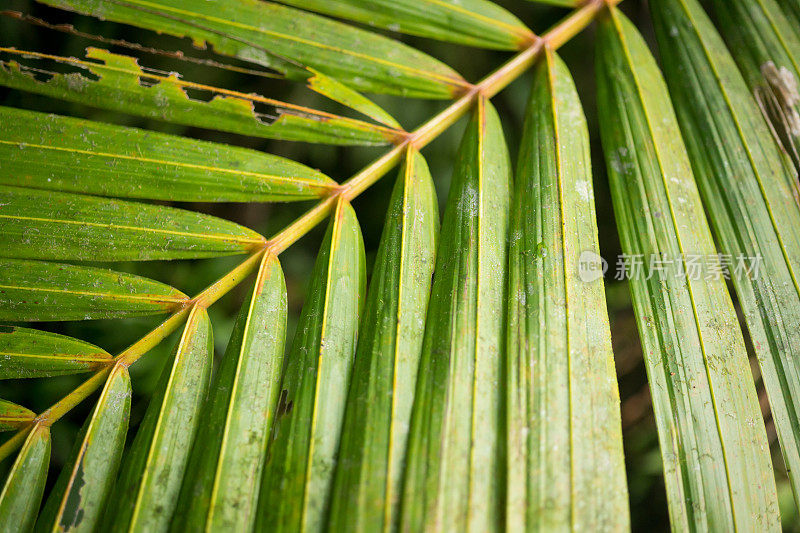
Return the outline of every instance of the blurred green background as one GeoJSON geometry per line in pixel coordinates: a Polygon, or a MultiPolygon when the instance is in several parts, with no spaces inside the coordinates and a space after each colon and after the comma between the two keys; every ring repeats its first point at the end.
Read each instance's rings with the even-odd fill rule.
{"type": "MultiPolygon", "coordinates": [[[[669,527],[658,444],[639,341],[626,283],[607,278],[608,305],[622,402],[622,417],[633,529],[637,531],[666,531],[669,527]]],[[[2,16],[0,20],[0,46],[83,58],[87,46],[104,47],[118,53],[139,56],[140,65],[166,71],[178,71],[188,80],[338,112],[347,112],[298,84],[245,75],[150,54],[133,52],[2,16]]],[[[177,126],[0,88],[0,101],[3,105],[92,119],[247,147],[287,157],[321,170],[341,183],[382,153],[385,148],[344,148],[265,140],[189,127],[177,126]]],[[[595,92],[593,31],[590,27],[558,52],[570,67],[583,102],[591,135],[597,212],[601,253],[613,265],[620,250],[597,127],[595,92]]],[[[55,24],[70,24],[80,31],[172,51],[182,49],[187,55],[220,59],[208,51],[194,49],[188,41],[56,10],[25,0],[4,0],[1,8],[29,14],[55,24]]],[[[190,295],[196,293],[241,261],[241,257],[191,261],[114,263],[113,268],[158,279],[190,295]]],[[[84,339],[115,354],[142,336],[161,321],[157,318],[50,323],[37,323],[32,326],[84,339]]],[[[233,220],[268,236],[280,230],[307,209],[311,204],[191,204],[175,205],[233,220]]],[[[288,288],[290,317],[288,338],[290,342],[304,298],[308,280],[325,225],[317,228],[281,255],[288,288]]],[[[392,34],[452,66],[470,81],[477,81],[512,56],[508,53],[480,50],[392,34]]],[[[85,379],[83,375],[37,380],[3,381],[0,396],[40,412],[85,379]]],[[[352,202],[359,217],[365,241],[369,271],[377,249],[395,170],[352,202]]],[[[176,341],[176,333],[131,367],[135,393],[131,424],[134,429],[141,419],[164,360],[176,341]]],[[[452,171],[452,161],[465,124],[463,119],[423,151],[436,183],[440,204],[444,206],[452,171]]],[[[503,121],[511,153],[516,155],[530,83],[530,75],[525,75],[493,99],[503,121]]],[[[788,484],[764,392],[759,379],[759,393],[772,448],[785,531],[800,531],[798,514],[788,484]]],[[[92,405],[88,400],[53,427],[53,447],[49,486],[65,462],[76,435],[92,405]]],[[[243,283],[208,310],[214,325],[216,357],[222,356],[248,282],[243,283]]],[[[410,131],[446,106],[446,102],[374,97],[410,131]]],[[[543,32],[567,14],[563,9],[539,5],[523,0],[494,0],[511,11],[536,32],[543,32]]],[[[655,49],[645,0],[626,0],[623,7],[655,49]]],[[[9,459],[0,468],[4,472],[10,465],[9,459]]]]}

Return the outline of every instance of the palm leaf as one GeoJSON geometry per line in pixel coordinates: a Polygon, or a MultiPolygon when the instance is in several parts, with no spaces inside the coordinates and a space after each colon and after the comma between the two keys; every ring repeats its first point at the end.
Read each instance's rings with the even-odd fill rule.
{"type": "Polygon", "coordinates": [[[195,42],[212,44],[218,52],[252,61],[291,75],[301,66],[307,66],[320,71],[359,90],[380,93],[398,94],[409,97],[449,98],[466,88],[467,84],[456,72],[429,56],[391,39],[286,6],[255,0],[238,0],[221,3],[196,2],[189,0],[109,0],[99,4],[91,0],[42,0],[47,4],[178,36],[190,36],[195,42]]]}
{"type": "MultiPolygon", "coordinates": [[[[395,129],[250,94],[246,94],[183,80],[175,74],[167,75],[144,70],[135,58],[111,53],[97,48],[87,48],[87,57],[95,62],[4,48],[0,51],[36,61],[35,66],[21,65],[15,61],[0,62],[0,85],[102,108],[190,126],[195,126],[257,137],[346,145],[372,145],[387,144],[403,134],[395,129]],[[87,71],[88,76],[78,72],[67,74],[52,72],[52,77],[44,83],[33,76],[47,71],[38,64],[47,61],[74,67],[87,71]],[[207,102],[189,97],[188,88],[213,95],[213,99],[207,102]],[[267,109],[257,111],[255,105],[267,109]],[[148,85],[142,85],[142,80],[147,80],[148,85]]],[[[148,143],[153,151],[159,145],[152,141],[148,143]]]]}
{"type": "Polygon", "coordinates": [[[33,528],[44,491],[50,457],[51,447],[50,428],[46,425],[36,423],[30,431],[8,476],[0,494],[0,524],[12,527],[19,531],[28,531],[33,528]]]}
{"type": "Polygon", "coordinates": [[[723,279],[694,274],[691,269],[692,257],[709,258],[716,253],[663,78],[644,41],[632,24],[616,9],[599,25],[597,63],[600,128],[611,182],[612,197],[624,252],[642,257],[645,264],[637,273],[630,261],[630,287],[642,342],[661,448],[672,526],[676,529],[774,529],[778,523],[776,494],[768,447],[741,331],[723,279]],[[674,262],[660,270],[650,258],[674,262]]]}
{"type": "Polygon", "coordinates": [[[0,216],[0,252],[6,258],[111,261],[159,259],[196,258],[241,254],[264,244],[264,238],[250,230],[224,220],[190,211],[161,206],[102,199],[96,197],[0,185],[0,202],[3,206],[0,216]]]}
{"type": "Polygon", "coordinates": [[[164,368],[158,385],[131,447],[126,456],[112,495],[113,506],[106,508],[102,531],[162,531],[167,529],[175,507],[186,468],[193,439],[201,423],[200,410],[207,393],[210,379],[213,346],[211,326],[206,310],[193,306],[180,339],[171,358],[164,368]]]}
{"type": "Polygon", "coordinates": [[[0,367],[0,379],[12,379],[57,376],[97,370],[109,365],[112,361],[110,354],[89,343],[61,335],[27,328],[0,326],[0,359],[3,363],[0,367]]]}
{"type": "Polygon", "coordinates": [[[688,2],[659,1],[653,4],[653,15],[666,72],[673,74],[690,68],[691,75],[668,76],[668,81],[701,191],[722,251],[735,257],[758,258],[758,271],[734,270],[732,278],[758,359],[796,499],[800,501],[800,482],[795,469],[800,467],[800,301],[800,213],[792,189],[796,178],[787,170],[754,101],[722,41],[699,6],[688,2]],[[665,25],[668,20],[678,28],[678,38],[670,34],[665,25]]]}
{"type": "Polygon", "coordinates": [[[10,108],[0,107],[0,157],[5,162],[0,168],[0,183],[35,188],[109,196],[181,201],[293,201],[311,199],[329,194],[338,184],[319,172],[284,158],[249,150],[130,128],[10,108]]]}
{"type": "Polygon", "coordinates": [[[283,3],[384,29],[473,46],[507,50],[518,49],[530,45],[535,36],[521,21],[504,9],[487,0],[408,0],[401,2],[390,0],[376,0],[368,2],[357,0],[343,0],[336,2],[321,0],[282,0],[283,3]]]}
{"type": "Polygon", "coordinates": [[[385,531],[397,527],[398,508],[406,446],[429,293],[434,264],[439,218],[436,194],[427,164],[421,154],[409,148],[404,166],[399,175],[392,194],[361,325],[343,426],[328,524],[332,530],[385,531]]]}
{"type": "Polygon", "coordinates": [[[0,431],[6,431],[18,429],[27,425],[35,419],[36,414],[26,408],[20,406],[8,401],[0,399],[0,431]]]}
{"type": "Polygon", "coordinates": [[[228,531],[246,531],[251,529],[254,521],[265,452],[278,397],[284,350],[287,308],[286,286],[280,264],[275,256],[267,254],[262,260],[255,285],[242,307],[225,354],[212,386],[212,392],[201,416],[203,423],[198,430],[176,512],[176,527],[189,531],[211,530],[228,531]]]}
{"type": "Polygon", "coordinates": [[[130,415],[131,391],[130,377],[125,365],[117,365],[111,372],[92,413],[82,430],[67,464],[62,470],[43,508],[36,525],[36,531],[93,531],[108,504],[108,497],[113,487],[118,467],[123,453],[130,415]]]}
{"type": "Polygon", "coordinates": [[[479,531],[497,531],[501,522],[501,491],[500,392],[497,386],[501,371],[505,281],[507,217],[511,176],[509,158],[499,118],[490,103],[482,99],[468,126],[458,153],[454,177],[445,211],[429,308],[409,437],[401,511],[401,530],[408,531],[474,530],[479,531]]]}
{"type": "Polygon", "coordinates": [[[600,262],[592,189],[588,131],[571,75],[562,61],[548,50],[536,69],[517,170],[511,221],[507,352],[507,398],[508,454],[507,525],[513,530],[628,530],[629,520],[617,384],[601,272],[579,272],[579,264],[589,259],[600,262]]]}
{"type": "Polygon", "coordinates": [[[187,303],[188,297],[167,285],[141,277],[97,268],[24,260],[0,259],[0,320],[33,321],[62,320],[76,320],[160,314],[175,310],[187,303]]]}
{"type": "Polygon", "coordinates": [[[287,531],[322,531],[327,511],[340,436],[346,393],[350,379],[360,311],[365,291],[364,246],[359,225],[352,207],[340,199],[333,214],[312,274],[309,291],[283,375],[279,403],[273,426],[273,437],[270,441],[259,500],[256,530],[287,531]]]}

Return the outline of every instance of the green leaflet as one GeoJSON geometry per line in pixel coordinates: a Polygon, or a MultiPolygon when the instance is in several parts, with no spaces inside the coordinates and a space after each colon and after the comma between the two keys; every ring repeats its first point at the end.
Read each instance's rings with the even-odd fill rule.
{"type": "MultiPolygon", "coordinates": [[[[800,71],[800,37],[775,0],[713,0],[719,27],[750,89],[783,149],[790,157],[796,169],[795,173],[800,171],[800,71]]],[[[796,176],[792,186],[797,187],[796,176]]]]}
{"type": "MultiPolygon", "coordinates": [[[[0,259],[0,320],[15,321],[59,321],[138,316],[167,313],[178,309],[188,301],[188,297],[179,291],[161,283],[138,276],[104,269],[63,264],[10,259],[0,259]]],[[[3,371],[12,372],[15,366],[3,364],[3,371]]]]}
{"type": "Polygon", "coordinates": [[[465,133],[458,155],[443,221],[410,428],[401,510],[401,530],[406,531],[493,531],[499,529],[502,522],[500,434],[501,404],[500,387],[505,308],[507,224],[511,176],[508,152],[498,116],[489,102],[481,98],[465,133]]]}
{"type": "Polygon", "coordinates": [[[571,74],[560,59],[548,50],[536,69],[516,175],[510,232],[506,395],[508,440],[506,521],[509,529],[520,531],[626,531],[630,528],[620,415],[620,405],[601,269],[593,272],[580,269],[585,264],[600,264],[587,126],[571,74]]]}
{"type": "Polygon", "coordinates": [[[281,532],[319,532],[324,528],[336,461],[346,397],[349,384],[361,305],[365,289],[365,263],[363,239],[355,213],[350,205],[340,200],[335,209],[313,271],[308,293],[282,379],[281,391],[261,487],[255,530],[281,532]]]}
{"type": "Polygon", "coordinates": [[[111,196],[181,201],[298,201],[327,196],[337,185],[334,181],[318,172],[291,160],[250,150],[131,128],[4,107],[0,107],[0,183],[33,188],[111,196]]]}
{"type": "Polygon", "coordinates": [[[361,325],[342,432],[328,525],[331,531],[386,531],[397,527],[399,497],[407,437],[423,335],[426,311],[434,264],[439,219],[435,188],[426,163],[420,152],[408,149],[406,163],[399,175],[391,197],[361,325]]]}
{"type": "MultiPolygon", "coordinates": [[[[12,379],[57,376],[94,371],[104,367],[111,363],[112,359],[110,354],[92,344],[62,335],[26,328],[0,325],[0,379],[12,379]]],[[[6,261],[0,261],[1,269],[6,261]]],[[[4,290],[0,285],[0,291],[4,290]]],[[[4,302],[2,296],[0,302],[4,302]]]]}
{"type": "Polygon", "coordinates": [[[173,525],[177,531],[251,531],[254,522],[262,470],[268,439],[277,402],[283,360],[287,311],[286,285],[279,261],[274,255],[264,255],[254,287],[241,309],[225,354],[213,384],[211,396],[205,405],[201,418],[203,422],[198,432],[189,462],[173,525]]]}
{"type": "Polygon", "coordinates": [[[279,0],[283,3],[329,15],[359,22],[379,28],[473,46],[505,50],[519,49],[531,44],[534,37],[533,33],[515,16],[492,2],[485,0],[407,0],[400,2],[393,0],[374,0],[367,2],[360,0],[342,0],[334,2],[327,0],[279,0]]]}
{"type": "MultiPolygon", "coordinates": [[[[2,52],[25,57],[26,64],[21,65],[15,61],[0,62],[0,85],[106,109],[187,125],[258,137],[343,145],[373,145],[386,144],[398,136],[399,132],[385,127],[263,97],[234,92],[185,81],[174,74],[168,76],[143,70],[134,57],[114,54],[105,50],[89,47],[86,56],[99,62],[93,62],[3,48],[2,52]],[[48,60],[76,67],[98,77],[97,81],[79,72],[67,74],[52,73],[52,78],[45,82],[35,79],[34,72],[41,74],[40,63],[48,60]],[[207,102],[189,97],[185,89],[193,89],[210,93],[214,98],[207,102]],[[26,62],[36,59],[33,71],[26,62]],[[266,108],[256,111],[255,104],[266,108]]],[[[280,166],[280,158],[272,157],[274,165],[259,167],[269,169],[280,166]]],[[[272,184],[279,200],[282,183],[272,184]]],[[[306,169],[303,174],[311,174],[316,178],[318,174],[306,169]]],[[[249,152],[263,158],[260,153],[249,152]]],[[[195,144],[185,140],[183,144],[195,144]]],[[[304,167],[295,164],[298,170],[304,167]]]]}
{"type": "Polygon", "coordinates": [[[129,422],[131,399],[131,383],[127,367],[118,364],[111,372],[90,417],[86,422],[76,442],[69,460],[61,472],[43,508],[36,525],[36,532],[91,532],[96,530],[97,523],[107,506],[114,510],[118,502],[107,502],[115,481],[118,467],[122,456],[129,422]]]}
{"type": "Polygon", "coordinates": [[[301,66],[307,66],[320,71],[357,89],[370,92],[396,94],[408,97],[450,98],[469,86],[455,71],[427,55],[392,39],[293,8],[259,0],[237,0],[225,2],[199,2],[192,0],[41,0],[45,4],[178,36],[189,36],[197,43],[211,43],[217,52],[230,55],[271,67],[290,75],[301,66]]]}
{"type": "Polygon", "coordinates": [[[201,423],[200,410],[208,392],[212,365],[213,345],[211,324],[204,308],[193,307],[172,357],[165,366],[156,391],[151,398],[149,406],[131,447],[127,453],[112,495],[113,505],[107,506],[101,531],[140,532],[165,531],[168,527],[175,507],[194,438],[201,423]]]}
{"type": "Polygon", "coordinates": [[[0,431],[16,430],[25,426],[34,420],[37,415],[28,409],[5,400],[0,399],[0,431]]]}
{"type": "Polygon", "coordinates": [[[794,490],[796,500],[800,501],[800,319],[800,289],[797,282],[800,269],[800,212],[790,184],[796,180],[787,170],[751,95],[722,41],[699,6],[693,3],[654,1],[653,15],[665,71],[698,183],[722,252],[736,256],[759,257],[758,272],[751,276],[745,271],[734,271],[733,281],[759,362],[783,454],[794,490]],[[672,27],[677,28],[677,37],[670,32],[672,27]]]}
{"type": "Polygon", "coordinates": [[[105,199],[82,195],[0,185],[0,256],[27,259],[111,261],[213,257],[245,253],[264,244],[264,238],[252,231],[237,224],[208,215],[164,206],[105,199]]]}
{"type": "Polygon", "coordinates": [[[303,78],[308,88],[318,93],[359,112],[388,127],[402,130],[401,126],[395,119],[379,106],[358,92],[338,81],[312,68],[306,67],[307,75],[303,78]]]}
{"type": "Polygon", "coordinates": [[[641,268],[629,261],[630,286],[643,346],[661,447],[672,527],[676,530],[776,530],[779,526],[777,499],[768,444],[738,320],[722,277],[709,276],[710,269],[697,274],[692,261],[709,261],[716,252],[667,90],[655,61],[635,27],[615,8],[600,24],[597,49],[598,105],[602,140],[611,182],[612,197],[624,253],[641,258],[641,268]]]}
{"type": "Polygon", "coordinates": [[[38,424],[31,429],[24,443],[0,493],[0,523],[10,531],[28,532],[33,528],[44,491],[50,457],[51,443],[49,426],[38,424]]]}

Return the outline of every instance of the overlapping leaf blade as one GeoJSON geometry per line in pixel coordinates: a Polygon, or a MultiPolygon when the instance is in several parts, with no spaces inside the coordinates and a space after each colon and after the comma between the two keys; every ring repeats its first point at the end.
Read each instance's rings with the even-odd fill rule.
{"type": "Polygon", "coordinates": [[[279,0],[283,3],[329,15],[359,22],[380,28],[467,45],[497,49],[511,50],[521,48],[533,42],[534,35],[519,19],[501,7],[487,0],[408,0],[401,2],[393,0],[344,0],[333,2],[326,0],[279,0]]]}
{"type": "Polygon", "coordinates": [[[29,433],[10,471],[0,494],[0,523],[17,531],[29,531],[33,528],[41,502],[45,486],[50,459],[51,443],[49,426],[36,424],[29,433]]]}
{"type": "Polygon", "coordinates": [[[36,416],[33,412],[26,408],[5,400],[0,399],[0,431],[6,431],[15,430],[25,426],[34,420],[36,416]]]}
{"type": "Polygon", "coordinates": [[[800,235],[800,211],[792,189],[797,180],[787,169],[754,100],[723,43],[700,6],[694,2],[657,0],[652,3],[652,12],[667,79],[700,189],[722,251],[736,258],[755,258],[757,270],[734,269],[732,278],[759,362],[787,468],[796,498],[800,502],[800,389],[800,235]]]}
{"type": "Polygon", "coordinates": [[[287,73],[298,66],[308,66],[358,89],[370,92],[396,94],[411,97],[450,98],[468,85],[456,72],[429,56],[391,39],[291,7],[255,0],[236,0],[223,3],[197,2],[190,0],[108,0],[101,2],[94,0],[41,0],[47,4],[178,36],[190,36],[195,42],[212,44],[216,51],[256,62],[287,73]]]}
{"type": "Polygon", "coordinates": [[[434,262],[439,220],[435,189],[426,162],[420,153],[410,148],[394,188],[372,276],[360,332],[343,426],[328,525],[332,531],[386,531],[397,527],[399,499],[407,439],[434,262]]]}
{"type": "Polygon", "coordinates": [[[749,87],[783,149],[790,157],[795,167],[795,173],[800,172],[800,87],[800,28],[794,28],[775,0],[715,0],[714,5],[719,27],[749,87]]]}
{"type": "Polygon", "coordinates": [[[121,364],[112,369],[94,409],[76,441],[70,458],[61,471],[54,487],[49,495],[36,524],[36,532],[76,531],[94,532],[102,515],[109,503],[112,508],[117,504],[108,501],[124,449],[130,414],[131,400],[131,383],[127,368],[121,364]]]}
{"type": "Polygon", "coordinates": [[[105,531],[165,531],[168,527],[174,511],[188,461],[191,444],[201,423],[200,410],[208,392],[212,364],[213,348],[212,331],[207,312],[199,307],[193,307],[175,351],[163,370],[158,387],[151,398],[149,406],[131,447],[126,454],[119,477],[112,494],[113,505],[106,508],[101,530],[105,531]]]}
{"type": "Polygon", "coordinates": [[[188,297],[179,291],[161,283],[141,277],[104,269],[63,264],[11,259],[0,259],[0,320],[23,321],[77,320],[137,316],[166,313],[177,309],[188,301],[188,297]]]}
{"type": "Polygon", "coordinates": [[[506,523],[511,530],[536,530],[623,531],[629,529],[628,499],[622,443],[619,396],[601,271],[592,185],[588,130],[578,96],[568,68],[549,50],[536,69],[516,175],[510,238],[506,394],[508,439],[506,523]],[[596,265],[596,271],[579,270],[587,265],[596,265]]]}
{"type": "MultiPolygon", "coordinates": [[[[87,57],[98,62],[83,61],[75,59],[7,49],[0,50],[26,59],[26,63],[21,65],[15,61],[0,62],[0,84],[10,87],[92,106],[184,125],[200,127],[258,137],[343,145],[371,145],[386,144],[399,136],[397,130],[374,124],[254,95],[250,95],[185,81],[176,74],[168,75],[142,70],[136,58],[114,54],[102,49],[87,48],[87,57]],[[87,76],[80,72],[61,74],[53,72],[51,80],[41,81],[34,76],[46,71],[39,64],[48,60],[86,70],[87,76]],[[194,99],[187,94],[187,88],[211,94],[213,98],[209,101],[194,99]],[[33,67],[26,66],[32,59],[36,60],[33,67]]],[[[261,169],[273,168],[262,163],[261,169]]]]}
{"type": "Polygon", "coordinates": [[[264,244],[264,238],[252,231],[237,224],[208,215],[164,206],[103,199],[90,196],[0,185],[0,202],[3,206],[0,212],[0,256],[27,259],[110,261],[163,259],[198,258],[241,254],[264,244]]]}
{"type": "Polygon", "coordinates": [[[401,529],[405,531],[489,531],[498,530],[502,521],[501,442],[501,394],[499,388],[504,330],[508,215],[511,174],[508,152],[498,116],[489,102],[481,98],[465,133],[458,155],[443,221],[412,415],[401,507],[401,529]]]}
{"type": "Polygon", "coordinates": [[[203,421],[195,440],[173,525],[178,531],[251,531],[255,516],[263,464],[278,397],[284,350],[287,309],[286,286],[280,264],[274,255],[264,255],[254,287],[242,306],[225,354],[212,386],[211,393],[201,417],[203,421]]]}
{"type": "Polygon", "coordinates": [[[364,247],[360,228],[352,207],[341,199],[336,206],[312,274],[307,298],[282,378],[281,391],[261,487],[255,530],[317,532],[323,530],[328,507],[356,341],[360,310],[365,289],[364,247]]]}
{"type": "Polygon", "coordinates": [[[119,197],[182,201],[291,201],[311,199],[329,194],[337,184],[319,172],[287,159],[251,150],[199,141],[143,130],[5,107],[0,107],[0,184],[119,197]]]}
{"type": "Polygon", "coordinates": [[[54,333],[19,327],[0,326],[0,379],[10,379],[44,377],[72,374],[92,371],[105,367],[113,360],[110,354],[98,347],[83,341],[54,333]]]}
{"type": "Polygon", "coordinates": [[[623,249],[629,257],[639,257],[639,268],[633,260],[628,261],[629,281],[647,369],[662,454],[672,527],[676,529],[745,530],[775,530],[779,524],[776,493],[767,439],[737,318],[723,278],[706,269],[696,274],[690,264],[696,256],[704,263],[715,255],[715,250],[667,90],[655,61],[635,27],[615,8],[599,27],[597,61],[600,128],[611,182],[612,197],[623,249]]]}

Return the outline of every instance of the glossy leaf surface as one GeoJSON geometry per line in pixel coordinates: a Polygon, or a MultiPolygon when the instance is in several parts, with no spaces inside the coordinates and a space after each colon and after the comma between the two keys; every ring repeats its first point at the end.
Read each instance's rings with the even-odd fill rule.
{"type": "Polygon", "coordinates": [[[500,528],[502,517],[501,405],[500,380],[504,331],[508,216],[511,175],[509,157],[499,118],[490,103],[481,99],[468,125],[459,150],[443,220],[412,416],[401,507],[401,531],[494,531],[500,528]]]}
{"type": "MultiPolygon", "coordinates": [[[[178,137],[155,132],[5,107],[0,107],[0,184],[107,196],[182,201],[293,201],[311,199],[329,194],[337,184],[319,172],[287,159],[250,150],[178,137]]],[[[169,215],[151,207],[143,207],[142,221],[159,214],[164,218],[169,215]]],[[[121,204],[138,208],[139,204],[121,204]]]]}
{"type": "Polygon", "coordinates": [[[0,213],[0,256],[27,259],[108,261],[196,258],[241,254],[263,244],[265,239],[253,231],[228,221],[191,211],[164,206],[105,199],[90,196],[0,185],[0,203],[3,207],[0,213]]]}
{"type": "Polygon", "coordinates": [[[281,391],[261,487],[256,530],[317,532],[323,530],[330,497],[345,404],[352,368],[361,306],[365,291],[364,245],[355,212],[349,204],[339,200],[336,206],[313,271],[307,296],[282,378],[281,391]]]}
{"type": "Polygon", "coordinates": [[[532,42],[533,34],[519,19],[494,3],[486,0],[407,0],[400,2],[393,0],[374,0],[367,2],[360,0],[342,0],[334,2],[326,0],[279,0],[283,3],[337,17],[355,21],[380,28],[473,46],[511,50],[521,48],[532,42]]]}
{"type": "Polygon", "coordinates": [[[127,452],[111,498],[115,505],[106,507],[104,521],[100,527],[104,531],[122,532],[139,531],[163,531],[167,529],[172,518],[187,465],[192,442],[201,423],[201,407],[208,393],[212,365],[213,347],[211,324],[205,309],[193,307],[176,348],[164,368],[158,385],[130,448],[127,452]]]}
{"type": "Polygon", "coordinates": [[[129,421],[131,402],[131,381],[126,366],[118,365],[111,372],[92,412],[75,443],[71,456],[63,468],[43,508],[36,525],[36,532],[91,532],[96,530],[99,520],[108,507],[114,508],[117,503],[108,501],[108,497],[113,487],[125,444],[129,421]]]}
{"type": "Polygon", "coordinates": [[[664,80],[641,35],[616,8],[601,23],[598,35],[597,65],[600,126],[610,179],[613,202],[623,249],[628,256],[640,258],[638,266],[631,259],[626,266],[649,379],[661,449],[671,522],[673,529],[747,529],[774,530],[779,523],[775,485],[767,440],[741,331],[723,278],[691,267],[695,257],[704,265],[715,257],[716,252],[664,80]]]}
{"type": "Polygon", "coordinates": [[[50,430],[46,425],[36,424],[28,435],[6,479],[0,495],[0,523],[17,531],[29,531],[33,528],[42,498],[45,486],[50,458],[51,445],[50,430]]]}
{"type": "Polygon", "coordinates": [[[359,90],[371,92],[397,94],[409,97],[449,98],[467,86],[464,80],[453,70],[429,56],[391,39],[291,7],[257,0],[239,0],[224,2],[197,2],[192,0],[45,0],[46,4],[178,36],[190,36],[195,42],[212,44],[216,51],[265,65],[286,73],[305,65],[318,70],[359,90]]]}
{"type": "Polygon", "coordinates": [[[565,63],[548,50],[535,69],[534,82],[529,103],[516,174],[510,233],[506,395],[507,415],[507,525],[513,530],[627,531],[630,526],[620,416],[620,405],[599,253],[587,125],[574,83],[565,63]]]}
{"type": "Polygon", "coordinates": [[[759,362],[788,473],[794,488],[796,502],[800,500],[800,365],[800,211],[794,188],[797,178],[788,171],[754,100],[721,39],[700,6],[694,2],[653,1],[653,16],[667,79],[701,192],[722,252],[739,261],[744,257],[755,269],[733,268],[732,278],[759,362]],[[665,24],[672,19],[677,35],[673,35],[665,24]]]}
{"type": "Polygon", "coordinates": [[[0,326],[0,379],[11,379],[55,376],[95,371],[111,363],[111,354],[91,344],[62,335],[20,327],[0,326]]]}
{"type": "Polygon", "coordinates": [[[439,224],[438,207],[434,185],[426,162],[419,152],[410,148],[393,190],[363,315],[344,421],[328,525],[333,530],[362,531],[385,531],[396,527],[399,515],[399,500],[408,432],[418,369],[439,224]]]}
{"type": "Polygon", "coordinates": [[[5,431],[16,430],[23,427],[33,421],[36,416],[33,412],[26,408],[5,400],[0,399],[0,431],[5,431]]]}
{"type": "Polygon", "coordinates": [[[278,398],[283,359],[287,313],[287,299],[285,281],[278,258],[267,254],[263,259],[251,294],[245,299],[201,417],[203,421],[198,431],[184,481],[173,527],[187,531],[249,531],[254,523],[263,464],[278,398]]]}
{"type": "Polygon", "coordinates": [[[21,321],[76,320],[148,315],[167,313],[181,306],[189,299],[179,291],[161,283],[138,276],[97,268],[26,260],[0,259],[0,320],[21,321]]]}

